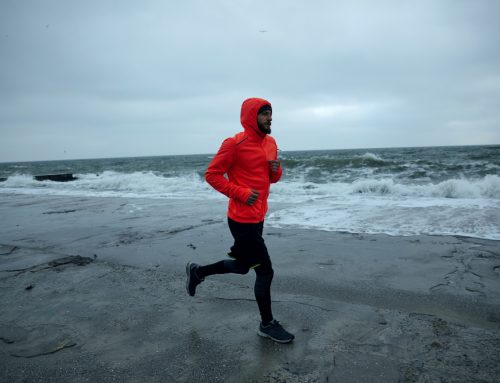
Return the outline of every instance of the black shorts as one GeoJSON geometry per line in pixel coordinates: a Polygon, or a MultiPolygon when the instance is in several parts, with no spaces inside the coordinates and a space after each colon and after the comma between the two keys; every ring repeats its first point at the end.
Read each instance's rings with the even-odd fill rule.
{"type": "Polygon", "coordinates": [[[228,255],[237,261],[243,266],[249,269],[252,268],[261,271],[269,271],[273,269],[266,245],[262,236],[264,222],[256,223],[240,223],[228,218],[228,222],[229,228],[234,239],[234,244],[231,248],[231,251],[228,255]]]}

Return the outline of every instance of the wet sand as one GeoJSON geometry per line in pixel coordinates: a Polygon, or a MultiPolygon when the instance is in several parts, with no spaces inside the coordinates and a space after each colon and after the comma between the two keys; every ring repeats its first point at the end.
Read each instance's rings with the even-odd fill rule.
{"type": "Polygon", "coordinates": [[[283,346],[257,336],[258,313],[253,294],[254,274],[212,276],[199,286],[195,298],[186,295],[184,266],[189,260],[204,264],[223,259],[232,241],[225,220],[225,202],[0,195],[0,382],[401,382],[500,382],[500,242],[451,236],[394,237],[265,227],[265,238],[274,264],[273,307],[275,317],[296,336],[295,342],[283,346]]]}

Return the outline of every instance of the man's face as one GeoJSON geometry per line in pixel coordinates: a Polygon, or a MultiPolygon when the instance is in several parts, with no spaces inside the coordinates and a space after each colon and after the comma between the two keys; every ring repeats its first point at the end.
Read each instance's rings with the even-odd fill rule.
{"type": "Polygon", "coordinates": [[[264,112],[257,115],[257,121],[258,127],[260,131],[266,134],[270,134],[271,132],[272,113],[273,112],[269,110],[264,112]]]}

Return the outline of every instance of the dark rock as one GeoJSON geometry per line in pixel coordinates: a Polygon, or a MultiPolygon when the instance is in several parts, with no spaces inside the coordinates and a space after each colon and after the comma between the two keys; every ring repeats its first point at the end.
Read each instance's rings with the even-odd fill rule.
{"type": "Polygon", "coordinates": [[[74,177],[72,173],[67,173],[63,174],[54,174],[42,175],[34,176],[35,180],[42,181],[47,180],[59,182],[65,182],[72,181],[78,179],[77,177],[74,177]]]}
{"type": "Polygon", "coordinates": [[[57,259],[50,262],[47,264],[51,267],[56,267],[64,265],[73,264],[79,266],[84,266],[94,261],[92,258],[87,257],[83,257],[79,255],[75,255],[77,256],[69,256],[57,259]]]}

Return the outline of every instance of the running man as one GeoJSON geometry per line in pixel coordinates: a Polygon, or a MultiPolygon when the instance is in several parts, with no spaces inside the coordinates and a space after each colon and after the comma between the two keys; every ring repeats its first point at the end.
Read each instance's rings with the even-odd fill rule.
{"type": "Polygon", "coordinates": [[[268,101],[260,98],[249,98],[242,103],[240,120],[244,131],[224,140],[218,152],[210,163],[205,175],[208,183],[215,189],[229,198],[228,213],[228,225],[234,240],[228,259],[204,266],[189,262],[186,267],[187,278],[186,287],[189,296],[195,296],[196,288],[207,276],[226,273],[247,274],[251,268],[256,272],[254,291],[261,318],[258,334],[281,343],[288,343],[294,339],[294,335],[286,331],[273,316],[271,305],[271,285],[274,273],[269,255],[262,235],[265,216],[268,208],[267,201],[271,183],[276,183],[281,178],[282,170],[277,154],[277,146],[275,140],[271,137],[272,107],[268,101]]]}

